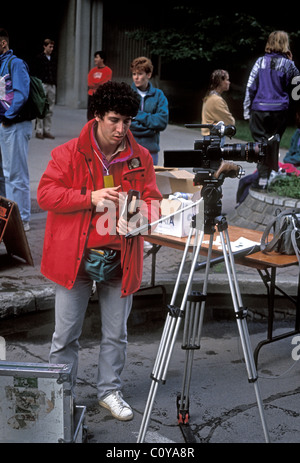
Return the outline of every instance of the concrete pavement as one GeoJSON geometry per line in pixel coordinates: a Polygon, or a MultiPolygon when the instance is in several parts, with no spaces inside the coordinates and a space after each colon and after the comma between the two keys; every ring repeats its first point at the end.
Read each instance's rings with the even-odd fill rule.
{"type": "MultiPolygon", "coordinates": [[[[239,335],[232,314],[227,276],[221,264],[213,268],[208,290],[211,296],[207,305],[201,349],[195,353],[191,390],[191,427],[197,442],[264,442],[263,435],[252,384],[248,382],[239,335]]],[[[1,328],[0,335],[5,337],[7,346],[7,357],[10,361],[31,362],[47,361],[53,325],[54,286],[40,274],[40,268],[46,213],[39,210],[36,201],[36,191],[39,180],[50,158],[50,152],[55,146],[77,136],[86,119],[86,110],[74,110],[57,106],[54,113],[53,131],[56,140],[39,140],[34,138],[30,141],[29,162],[33,212],[30,231],[27,236],[34,263],[33,267],[8,258],[2,242],[0,246],[0,274],[1,328]]],[[[90,443],[135,443],[150,385],[150,377],[166,314],[159,303],[149,296],[136,299],[129,323],[128,361],[124,373],[125,396],[134,408],[135,418],[129,423],[116,422],[105,410],[99,410],[95,396],[95,366],[97,362],[98,344],[97,340],[99,323],[96,306],[91,300],[81,343],[81,355],[77,402],[87,406],[87,421],[90,443]]],[[[299,397],[298,364],[292,356],[294,346],[291,337],[263,348],[259,360],[259,375],[271,441],[280,443],[299,442],[299,397]]],[[[166,384],[159,387],[145,442],[176,443],[181,444],[185,441],[176,421],[176,396],[181,387],[181,380],[185,363],[184,352],[180,347],[181,331],[174,349],[166,384]]],[[[251,305],[266,305],[266,290],[256,271],[237,266],[238,278],[244,305],[249,307],[249,329],[253,346],[266,337],[266,324],[264,319],[251,318],[251,305]]],[[[156,283],[166,287],[168,295],[172,292],[182,254],[177,250],[162,249],[157,253],[156,283]]],[[[199,131],[170,125],[161,137],[161,150],[192,148],[199,131]]],[[[226,179],[223,188],[223,212],[229,214],[235,206],[235,197],[238,179],[226,179]]],[[[143,286],[149,286],[151,271],[151,255],[145,255],[143,286]]],[[[276,334],[284,332],[293,324],[293,319],[276,321],[276,334]]],[[[296,280],[295,269],[279,274],[280,282],[289,283],[296,280]]],[[[194,276],[195,283],[203,284],[203,272],[196,272],[194,276]]],[[[247,174],[254,171],[255,165],[245,163],[244,168],[247,174]]],[[[189,270],[187,265],[181,281],[184,288],[189,270]]]]}
{"type": "MultiPolygon", "coordinates": [[[[201,341],[201,349],[195,351],[189,393],[189,424],[195,443],[185,438],[177,422],[177,397],[181,392],[186,361],[185,351],[181,349],[182,331],[181,327],[175,342],[165,384],[158,384],[144,442],[149,445],[145,447],[136,444],[152,382],[150,378],[162,333],[163,319],[149,319],[147,324],[134,325],[134,318],[129,324],[127,362],[122,374],[124,398],[133,406],[134,418],[129,422],[116,421],[108,411],[99,407],[96,394],[97,361],[99,349],[98,334],[100,329],[97,305],[90,303],[80,343],[80,354],[76,401],[87,408],[85,421],[88,431],[88,443],[100,444],[97,451],[102,456],[114,449],[141,449],[148,452],[152,449],[173,447],[178,450],[188,447],[193,448],[199,458],[203,450],[198,443],[264,443],[265,441],[253,383],[248,381],[241,342],[235,322],[224,319],[207,321],[204,325],[201,341]]],[[[291,337],[263,348],[259,358],[257,383],[264,409],[264,414],[271,443],[299,443],[300,410],[299,401],[299,362],[293,359],[293,354],[299,354],[299,346],[291,344],[291,337]]],[[[53,309],[13,319],[1,321],[1,331],[6,340],[8,361],[31,363],[47,362],[54,323],[53,309]]],[[[247,323],[253,347],[265,336],[265,323],[251,320],[247,323]]],[[[286,323],[278,322],[275,334],[281,334],[289,328],[286,323]]],[[[143,461],[143,454],[138,461],[143,461]]]]}

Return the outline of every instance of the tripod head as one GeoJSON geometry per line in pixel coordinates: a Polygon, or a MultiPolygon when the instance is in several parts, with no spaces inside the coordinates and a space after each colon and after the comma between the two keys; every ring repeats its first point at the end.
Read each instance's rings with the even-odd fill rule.
{"type": "Polygon", "coordinates": [[[195,173],[194,184],[203,186],[201,190],[201,195],[204,201],[204,233],[210,234],[214,232],[215,225],[219,222],[219,217],[222,213],[222,185],[226,177],[234,178],[239,177],[243,174],[242,168],[231,161],[222,160],[217,171],[210,169],[193,169],[195,173]]]}

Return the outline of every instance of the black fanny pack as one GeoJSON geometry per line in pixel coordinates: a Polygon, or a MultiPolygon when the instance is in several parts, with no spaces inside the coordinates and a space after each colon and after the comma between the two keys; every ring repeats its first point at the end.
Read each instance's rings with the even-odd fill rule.
{"type": "Polygon", "coordinates": [[[84,261],[84,265],[85,271],[93,281],[99,282],[103,282],[108,281],[115,277],[119,277],[122,275],[121,262],[121,253],[122,252],[108,249],[87,249],[85,254],[84,261]]]}

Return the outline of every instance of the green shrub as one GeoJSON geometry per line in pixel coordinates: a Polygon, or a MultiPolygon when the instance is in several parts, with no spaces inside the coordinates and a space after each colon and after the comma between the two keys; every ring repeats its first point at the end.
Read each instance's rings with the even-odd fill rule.
{"type": "Polygon", "coordinates": [[[290,174],[292,175],[274,177],[276,178],[268,185],[268,192],[274,193],[279,196],[283,196],[298,199],[300,199],[300,177],[295,174],[290,174]]]}

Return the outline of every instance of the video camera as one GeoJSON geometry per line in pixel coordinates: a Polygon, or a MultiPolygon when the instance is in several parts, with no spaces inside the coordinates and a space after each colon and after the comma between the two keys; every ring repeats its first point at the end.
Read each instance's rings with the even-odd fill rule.
{"type": "Polygon", "coordinates": [[[223,136],[233,137],[236,132],[235,126],[231,125],[226,126],[221,120],[217,125],[205,124],[185,124],[189,128],[207,128],[211,131],[209,136],[203,136],[194,142],[194,150],[172,151],[164,151],[164,167],[177,167],[182,168],[192,167],[195,174],[193,181],[194,185],[202,185],[201,196],[204,200],[204,229],[205,233],[211,233],[214,229],[216,218],[221,216],[222,211],[222,185],[226,177],[236,178],[241,176],[243,173],[241,166],[234,164],[233,161],[262,163],[272,170],[278,171],[278,159],[280,136],[277,134],[265,141],[259,143],[231,144],[226,144],[222,145],[223,136]]]}
{"type": "Polygon", "coordinates": [[[240,167],[233,164],[226,164],[226,168],[222,168],[222,177],[219,172],[221,164],[226,160],[245,162],[250,162],[261,163],[267,166],[272,170],[278,171],[278,155],[280,138],[278,134],[265,141],[258,143],[251,142],[243,144],[239,143],[235,144],[221,144],[223,136],[231,137],[235,135],[237,129],[232,125],[226,126],[221,120],[217,125],[207,124],[186,124],[185,126],[189,128],[206,128],[210,130],[210,136],[203,136],[194,142],[194,150],[188,150],[164,151],[164,167],[177,167],[181,168],[193,167],[193,171],[197,173],[194,180],[195,185],[203,185],[209,176],[210,180],[213,173],[215,179],[220,177],[220,181],[226,177],[235,177],[239,176],[240,167]]]}

